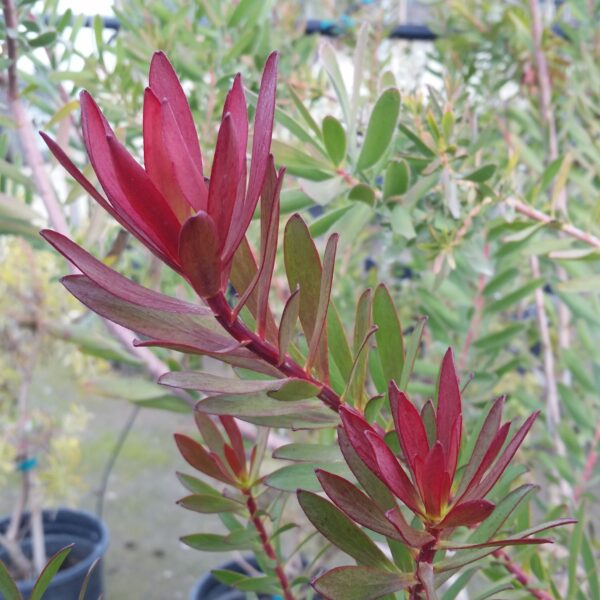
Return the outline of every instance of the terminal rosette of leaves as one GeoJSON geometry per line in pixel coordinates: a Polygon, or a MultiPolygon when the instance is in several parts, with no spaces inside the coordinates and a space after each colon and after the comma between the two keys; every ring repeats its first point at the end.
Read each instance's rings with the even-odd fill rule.
{"type": "Polygon", "coordinates": [[[501,423],[504,396],[495,401],[486,417],[470,454],[458,470],[462,433],[462,411],[461,394],[450,348],[444,356],[439,375],[437,406],[430,400],[419,410],[392,380],[387,393],[395,429],[387,434],[376,424],[372,425],[354,408],[345,405],[340,408],[339,444],[345,459],[363,489],[341,476],[322,470],[316,471],[319,482],[330,501],[312,492],[298,491],[298,499],[309,519],[322,534],[357,561],[358,566],[338,567],[317,578],[313,585],[320,594],[333,600],[374,599],[402,590],[409,590],[411,598],[436,598],[435,589],[456,571],[504,546],[549,543],[552,539],[530,537],[534,534],[575,521],[571,519],[553,520],[511,536],[501,535],[502,526],[515,508],[531,493],[533,486],[523,485],[495,503],[486,498],[505,471],[540,412],[535,412],[509,437],[512,422],[501,423]],[[390,561],[357,525],[386,536],[396,562],[390,561]],[[406,553],[410,570],[404,572],[397,563],[404,564],[399,548],[406,553]],[[437,555],[452,550],[452,556],[434,561],[437,555]]]}

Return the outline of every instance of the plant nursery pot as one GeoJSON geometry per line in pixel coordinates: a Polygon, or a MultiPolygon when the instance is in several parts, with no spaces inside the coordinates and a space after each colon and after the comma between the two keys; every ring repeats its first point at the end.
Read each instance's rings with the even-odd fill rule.
{"type": "MultiPolygon", "coordinates": [[[[93,515],[85,512],[61,508],[54,511],[44,511],[43,516],[46,552],[49,557],[69,544],[74,545],[62,568],[53,579],[43,597],[44,600],[77,600],[84,580],[91,566],[97,558],[102,558],[107,550],[109,535],[105,524],[93,515]]],[[[97,600],[104,592],[103,582],[102,560],[96,566],[90,578],[84,600],[97,600]]],[[[35,580],[19,581],[17,585],[25,600],[29,599],[35,580]]],[[[31,541],[27,533],[22,543],[22,547],[26,555],[31,556],[31,541]]],[[[4,532],[8,526],[9,518],[0,521],[0,532],[4,532]]],[[[0,560],[7,561],[6,553],[0,548],[0,560]]],[[[24,515],[22,523],[27,524],[28,515],[24,515]]],[[[5,600],[1,593],[0,600],[5,600]]]]}
{"type": "MultiPolygon", "coordinates": [[[[243,592],[230,587],[220,582],[209,572],[202,577],[193,589],[188,600],[246,600],[246,594],[243,592]]],[[[218,568],[242,573],[246,573],[243,568],[237,561],[233,560],[218,568]]],[[[258,570],[260,570],[254,557],[246,557],[246,561],[258,570]]],[[[276,600],[278,596],[266,595],[262,594],[258,596],[260,600],[276,600]]]]}

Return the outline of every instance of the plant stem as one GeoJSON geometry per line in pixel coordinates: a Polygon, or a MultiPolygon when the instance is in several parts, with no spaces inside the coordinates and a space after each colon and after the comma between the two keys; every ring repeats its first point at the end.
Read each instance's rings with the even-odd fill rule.
{"type": "Polygon", "coordinates": [[[519,565],[512,561],[512,560],[506,551],[502,549],[499,549],[493,552],[493,556],[499,559],[505,568],[532,596],[538,600],[553,600],[553,597],[545,591],[531,587],[531,582],[529,577],[522,569],[519,565]]]}
{"type": "Polygon", "coordinates": [[[305,380],[321,388],[321,392],[317,395],[328,407],[337,412],[341,403],[339,396],[329,385],[317,380],[308,373],[287,354],[280,362],[279,352],[274,346],[254,333],[237,317],[231,321],[232,311],[223,293],[219,293],[206,301],[213,311],[215,317],[230,335],[239,342],[245,344],[248,349],[287,376],[305,380]]]}
{"type": "Polygon", "coordinates": [[[281,585],[283,596],[285,600],[295,600],[294,596],[291,591],[289,582],[281,563],[278,558],[273,547],[270,542],[268,535],[259,514],[255,499],[252,494],[251,490],[243,490],[246,497],[246,504],[250,514],[250,518],[255,528],[259,535],[264,552],[268,558],[275,562],[275,571],[281,585]]]}

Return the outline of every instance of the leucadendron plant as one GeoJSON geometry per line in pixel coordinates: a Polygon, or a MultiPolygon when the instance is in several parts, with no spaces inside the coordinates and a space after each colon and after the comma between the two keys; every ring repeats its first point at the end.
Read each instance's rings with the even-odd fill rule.
{"type": "MultiPolygon", "coordinates": [[[[182,277],[202,303],[166,296],[123,277],[64,236],[46,229],[42,236],[83,273],[62,279],[68,290],[91,310],[140,334],[138,344],[212,357],[232,367],[231,374],[180,370],[165,374],[160,383],[202,394],[194,409],[201,441],[182,434],[174,438],[184,459],[205,478],[180,473],[180,480],[191,493],[179,502],[192,511],[219,514],[228,534],[199,533],[182,538],[189,546],[206,551],[253,550],[260,572],[215,571],[219,580],[247,592],[277,594],[289,600],[319,596],[337,600],[365,600],[385,597],[436,598],[436,589],[461,568],[505,546],[550,542],[532,535],[573,521],[561,519],[511,534],[507,518],[534,490],[530,484],[506,492],[516,475],[506,468],[538,415],[532,414],[508,441],[511,423],[500,424],[504,398],[494,401],[478,435],[463,443],[463,415],[459,383],[450,349],[444,357],[438,381],[437,404],[427,400],[420,408],[406,396],[426,321],[418,320],[406,345],[397,310],[385,285],[364,292],[358,300],[351,343],[331,297],[338,234],[329,237],[321,258],[307,226],[299,215],[291,216],[283,230],[283,264],[289,289],[282,307],[271,305],[270,290],[278,258],[280,225],[280,194],[284,173],[270,153],[275,105],[278,54],[268,57],[256,103],[250,164],[247,160],[249,122],[243,84],[239,74],[226,98],[209,178],[204,176],[203,159],[187,99],[165,54],[157,53],[152,60],[143,113],[144,168],[128,153],[89,94],[81,95],[83,138],[90,162],[106,195],[102,195],[52,139],[43,135],[54,156],[99,204],[162,261],[182,277]],[[297,490],[300,507],[317,530],[358,564],[327,571],[329,545],[310,545],[315,533],[298,528],[294,511],[283,510],[297,490]],[[296,463],[268,472],[269,428],[289,429],[290,443],[275,449],[274,457],[296,463]],[[243,440],[238,419],[258,426],[254,440],[243,440]],[[294,530],[298,539],[292,550],[281,538],[294,530]],[[502,476],[503,497],[491,490],[502,476]],[[253,237],[259,237],[258,252],[251,247],[253,237]]],[[[544,590],[535,590],[534,597],[544,598],[544,590]]]]}

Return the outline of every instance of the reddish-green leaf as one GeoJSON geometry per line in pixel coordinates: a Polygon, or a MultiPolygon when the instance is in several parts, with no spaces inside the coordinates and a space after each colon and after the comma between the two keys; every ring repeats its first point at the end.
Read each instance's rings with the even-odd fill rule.
{"type": "Polygon", "coordinates": [[[342,377],[346,380],[349,378],[352,368],[353,361],[351,352],[343,325],[334,302],[331,302],[329,307],[328,316],[328,334],[330,350],[330,354],[342,377]]]}
{"type": "MultiPolygon", "coordinates": [[[[299,317],[308,344],[312,340],[316,329],[316,320],[321,294],[322,266],[318,253],[306,225],[299,215],[295,215],[290,218],[285,228],[284,237],[284,257],[285,267],[290,289],[300,288],[300,298],[299,317]]],[[[327,337],[325,333],[319,337],[319,350],[315,362],[319,377],[326,380],[328,375],[327,362],[327,337]]]]}
{"type": "Polygon", "coordinates": [[[184,459],[193,467],[199,471],[224,483],[231,484],[232,482],[231,478],[224,474],[215,461],[215,459],[197,442],[188,436],[181,434],[174,434],[175,441],[180,452],[184,459]]]}
{"type": "Polygon", "coordinates": [[[395,306],[387,288],[384,284],[380,284],[374,293],[372,311],[374,324],[379,327],[376,335],[378,355],[384,375],[387,381],[394,380],[399,383],[404,365],[404,344],[401,324],[395,306]]]}
{"type": "Polygon", "coordinates": [[[282,402],[264,394],[242,396],[220,395],[210,397],[200,401],[196,405],[196,410],[209,414],[230,415],[255,424],[294,428],[311,428],[331,426],[339,421],[337,415],[318,401],[313,400],[291,401],[282,402]]]}
{"type": "Polygon", "coordinates": [[[415,583],[414,576],[408,573],[392,572],[371,567],[355,566],[347,566],[334,568],[318,578],[313,584],[318,593],[331,600],[375,600],[404,589],[415,583]]]}
{"type": "Polygon", "coordinates": [[[300,304],[300,291],[298,287],[290,296],[287,300],[282,313],[279,329],[278,339],[279,355],[280,364],[285,358],[289,346],[293,338],[297,319],[299,314],[300,304]]]}
{"type": "Polygon", "coordinates": [[[386,517],[394,526],[407,546],[414,548],[420,548],[434,540],[432,536],[426,532],[414,529],[406,520],[400,509],[397,507],[390,510],[386,511],[386,517]]]}
{"type": "MultiPolygon", "coordinates": [[[[192,352],[214,354],[227,353],[241,349],[239,344],[217,325],[213,317],[184,312],[179,309],[175,313],[169,309],[154,309],[124,300],[99,287],[84,275],[65,276],[61,281],[65,287],[86,306],[103,317],[150,338],[157,344],[162,342],[192,352]]],[[[247,354],[247,350],[241,354],[247,354]]]]}
{"type": "Polygon", "coordinates": [[[218,496],[211,494],[192,494],[181,499],[176,503],[184,508],[193,511],[201,513],[209,514],[229,512],[237,512],[243,510],[244,506],[238,502],[220,495],[218,496]]]}
{"type": "Polygon", "coordinates": [[[330,541],[340,549],[351,556],[361,565],[376,567],[391,571],[395,570],[394,566],[366,533],[365,533],[329,501],[311,492],[298,490],[298,500],[303,510],[313,525],[330,541]]]}
{"type": "MultiPolygon", "coordinates": [[[[326,352],[326,345],[327,333],[326,324],[335,265],[336,248],[339,236],[335,234],[328,239],[324,254],[319,296],[313,334],[310,340],[309,349],[306,362],[306,371],[310,373],[313,365],[319,353],[326,352]],[[321,342],[325,338],[325,345],[321,342]]],[[[325,361],[327,361],[327,356],[325,353],[325,361]]]]}
{"type": "Polygon", "coordinates": [[[494,509],[495,505],[491,502],[484,499],[478,499],[459,504],[452,508],[440,524],[440,528],[450,528],[458,526],[472,526],[482,521],[488,517],[494,509]]]}
{"type": "Polygon", "coordinates": [[[356,478],[367,493],[382,509],[387,510],[396,507],[396,501],[388,488],[367,466],[359,456],[351,444],[347,433],[340,427],[338,430],[338,443],[341,450],[348,465],[356,478]]]}
{"type": "Polygon", "coordinates": [[[390,523],[383,512],[373,500],[344,478],[321,469],[317,469],[316,475],[324,491],[337,507],[354,521],[367,528],[390,538],[405,541],[390,523]]]}

